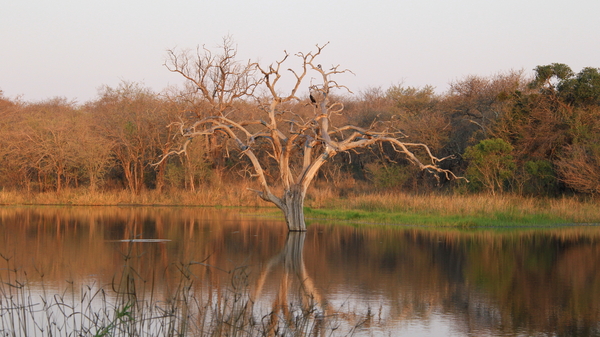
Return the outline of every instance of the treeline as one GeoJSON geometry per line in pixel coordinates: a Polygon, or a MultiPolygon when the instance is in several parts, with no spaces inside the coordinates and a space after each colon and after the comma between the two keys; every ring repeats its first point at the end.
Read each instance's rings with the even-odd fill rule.
{"type": "MultiPolygon", "coordinates": [[[[471,76],[452,83],[448,92],[440,95],[429,86],[419,88],[397,85],[386,89],[374,88],[352,95],[336,97],[345,107],[335,122],[341,124],[349,123],[367,128],[377,123],[382,123],[406,136],[405,142],[426,143],[437,157],[451,157],[440,164],[469,179],[470,183],[437,179],[416,169],[389,148],[366,149],[334,157],[318,178],[338,186],[363,186],[379,189],[402,189],[407,191],[444,190],[497,193],[510,192],[526,195],[553,196],[569,193],[600,194],[600,73],[598,68],[585,68],[576,74],[564,63],[536,67],[534,78],[528,78],[521,72],[513,71],[489,77],[471,76]]],[[[205,103],[187,93],[157,93],[136,83],[123,83],[116,88],[106,87],[100,90],[96,99],[79,105],[59,97],[39,102],[25,102],[0,96],[0,188],[38,192],[82,187],[97,190],[127,189],[135,193],[148,189],[197,189],[204,184],[253,178],[246,158],[217,135],[198,137],[188,146],[186,154],[171,157],[157,165],[161,157],[181,145],[180,131],[169,126],[171,122],[208,114],[205,103]]],[[[235,112],[249,119],[260,119],[261,107],[250,100],[238,101],[235,112]]],[[[305,101],[294,103],[301,107],[310,104],[307,96],[305,101]]]]}

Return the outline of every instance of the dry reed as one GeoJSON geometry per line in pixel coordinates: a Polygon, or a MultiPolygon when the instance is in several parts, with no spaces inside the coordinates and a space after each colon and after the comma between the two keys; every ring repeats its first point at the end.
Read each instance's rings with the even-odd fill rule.
{"type": "Polygon", "coordinates": [[[229,271],[217,270],[231,274],[230,287],[223,289],[206,279],[202,280],[194,272],[194,268],[200,267],[213,268],[198,262],[179,263],[175,266],[179,272],[179,280],[173,289],[157,289],[154,280],[143,279],[133,266],[132,260],[138,257],[136,252],[130,250],[124,257],[123,271],[114,278],[112,284],[104,285],[93,284],[79,287],[70,280],[66,288],[54,294],[45,285],[41,274],[42,282],[31,282],[26,272],[14,265],[11,258],[0,254],[0,260],[4,265],[0,272],[0,335],[5,336],[238,336],[298,336],[321,335],[350,335],[362,325],[364,318],[352,316],[353,323],[342,325],[337,319],[350,314],[341,312],[323,316],[318,302],[307,306],[292,302],[286,303],[288,315],[273,309],[267,312],[257,309],[256,299],[251,298],[249,290],[249,276],[244,266],[229,271]]]}
{"type": "MultiPolygon", "coordinates": [[[[466,195],[431,194],[420,195],[398,192],[373,191],[364,193],[364,188],[358,188],[354,191],[337,190],[329,185],[320,185],[309,190],[304,206],[319,209],[360,210],[374,212],[404,213],[425,214],[442,216],[484,216],[498,214],[518,217],[522,216],[539,215],[581,223],[600,222],[600,208],[594,199],[585,200],[575,197],[543,198],[526,197],[508,194],[492,196],[484,194],[466,195]]],[[[0,204],[9,205],[152,205],[231,207],[274,207],[259,198],[247,188],[252,186],[248,182],[232,184],[224,183],[207,186],[201,186],[194,192],[182,190],[166,190],[161,193],[154,190],[143,191],[137,194],[123,191],[91,192],[85,189],[67,189],[60,192],[29,193],[10,191],[0,191],[0,204]]]]}

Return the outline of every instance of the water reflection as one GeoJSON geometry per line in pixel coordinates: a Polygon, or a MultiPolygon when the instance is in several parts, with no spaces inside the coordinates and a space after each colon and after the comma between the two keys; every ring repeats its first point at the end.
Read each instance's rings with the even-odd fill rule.
{"type": "Polygon", "coordinates": [[[167,292],[176,287],[183,267],[189,268],[194,277],[196,287],[212,292],[231,286],[233,273],[240,272],[249,297],[258,310],[279,312],[281,317],[293,315],[293,310],[313,310],[314,317],[336,314],[340,322],[349,326],[360,324],[357,333],[405,335],[595,335],[600,334],[600,229],[593,227],[562,228],[547,230],[483,231],[432,230],[395,227],[358,227],[312,223],[307,233],[287,233],[284,223],[264,216],[252,216],[230,211],[198,208],[60,208],[56,207],[34,208],[0,208],[0,253],[33,281],[43,279],[46,284],[60,290],[68,281],[83,284],[92,280],[99,285],[109,285],[123,272],[124,256],[137,277],[167,292]],[[290,307],[291,302],[300,304],[298,308],[290,307]]]}
{"type": "MultiPolygon", "coordinates": [[[[303,257],[304,245],[306,233],[302,232],[289,232],[284,247],[279,253],[270,259],[261,269],[255,286],[251,288],[253,303],[259,302],[263,295],[263,291],[267,280],[279,279],[279,285],[276,291],[275,298],[269,308],[273,312],[282,314],[288,321],[293,319],[289,304],[295,302],[288,299],[290,295],[298,298],[297,303],[300,303],[298,310],[306,316],[322,317],[326,315],[327,311],[324,306],[325,303],[320,293],[306,269],[303,257]],[[278,268],[282,270],[278,273],[273,270],[278,268]]],[[[275,319],[280,315],[274,315],[275,319]]],[[[277,322],[271,322],[273,326],[277,322]]]]}

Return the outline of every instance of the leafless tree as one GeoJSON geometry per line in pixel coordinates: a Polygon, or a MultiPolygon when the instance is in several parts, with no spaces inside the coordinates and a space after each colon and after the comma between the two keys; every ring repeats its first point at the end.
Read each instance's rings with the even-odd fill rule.
{"type": "MultiPolygon", "coordinates": [[[[105,87],[101,91],[99,99],[89,104],[87,108],[94,118],[98,119],[97,126],[98,131],[112,146],[112,153],[121,167],[129,190],[134,193],[138,193],[145,187],[144,183],[147,170],[163,148],[169,146],[163,125],[168,123],[168,109],[158,96],[154,94],[151,90],[136,83],[123,82],[117,88],[105,87]]],[[[160,164],[158,172],[159,181],[165,166],[160,164]]]]}
{"type": "Polygon", "coordinates": [[[594,194],[600,194],[600,152],[597,146],[587,146],[577,144],[566,147],[565,156],[556,162],[557,170],[561,179],[566,185],[579,192],[594,194]]]}
{"type": "Polygon", "coordinates": [[[425,144],[399,141],[404,135],[376,123],[367,128],[351,125],[333,126],[335,117],[344,111],[343,103],[332,101],[332,90],[349,90],[334,79],[337,75],[350,72],[337,65],[325,68],[316,62],[326,45],[316,46],[316,50],[308,53],[298,53],[291,57],[286,51],[282,59],[265,67],[253,62],[241,63],[235,60],[235,49],[229,39],[224,39],[223,54],[214,56],[207,48],[198,48],[196,56],[192,57],[189,52],[178,53],[169,50],[168,69],[183,76],[192,84],[206,104],[208,111],[194,120],[182,118],[170,125],[179,129],[183,141],[180,149],[166,154],[161,161],[174,154],[184,154],[190,141],[197,136],[220,134],[232,142],[251,163],[254,175],[260,188],[252,190],[261,198],[274,204],[283,211],[289,231],[306,231],[303,207],[307,189],[323,165],[336,154],[380,143],[387,143],[421,169],[455,179],[453,172],[438,167],[438,163],[446,158],[436,158],[425,144]],[[244,117],[242,111],[236,109],[235,101],[255,98],[263,112],[259,118],[253,119],[244,117]],[[285,71],[284,65],[296,56],[301,62],[298,69],[287,69],[292,75],[291,90],[281,91],[280,82],[285,71]],[[300,98],[300,90],[308,80],[309,100],[300,98]],[[272,177],[266,173],[267,168],[270,172],[273,166],[277,167],[278,176],[272,177]],[[283,191],[278,195],[274,192],[277,185],[283,191]],[[266,92],[262,96],[257,93],[259,88],[266,92]],[[309,79],[309,73],[316,78],[309,79]]]}

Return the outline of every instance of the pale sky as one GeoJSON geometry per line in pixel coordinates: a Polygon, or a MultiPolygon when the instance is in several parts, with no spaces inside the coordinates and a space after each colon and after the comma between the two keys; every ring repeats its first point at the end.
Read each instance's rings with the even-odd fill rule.
{"type": "Polygon", "coordinates": [[[200,44],[214,49],[226,35],[231,35],[237,44],[239,57],[267,64],[279,59],[285,50],[291,53],[312,51],[315,45],[330,42],[319,62],[325,66],[338,65],[352,70],[356,75],[345,75],[337,79],[356,93],[371,87],[387,88],[396,84],[419,87],[432,84],[439,92],[446,92],[449,83],[473,75],[488,76],[513,69],[531,72],[535,66],[557,62],[568,64],[576,73],[586,66],[600,67],[600,0],[430,0],[314,1],[256,0],[252,1],[149,0],[2,0],[0,11],[0,88],[6,97],[34,101],[61,96],[82,103],[97,98],[98,88],[103,85],[116,86],[122,81],[140,82],[158,92],[170,85],[180,85],[183,79],[164,68],[167,48],[194,48],[200,44]]]}

